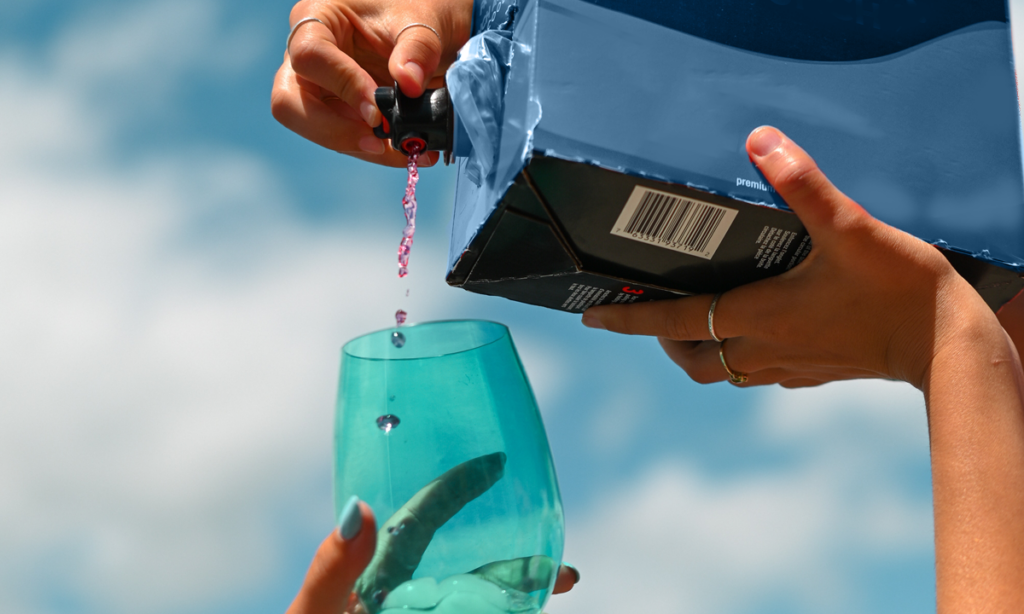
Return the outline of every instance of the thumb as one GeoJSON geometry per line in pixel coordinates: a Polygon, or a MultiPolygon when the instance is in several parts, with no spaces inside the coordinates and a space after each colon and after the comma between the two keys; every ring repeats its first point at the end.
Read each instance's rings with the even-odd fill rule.
{"type": "Polygon", "coordinates": [[[372,558],[375,549],[377,533],[373,514],[368,505],[359,501],[358,497],[352,497],[339,516],[339,526],[321,544],[311,564],[301,588],[286,614],[335,614],[346,610],[346,606],[352,597],[354,584],[372,558]]]}
{"type": "Polygon", "coordinates": [[[754,130],[748,138],[746,147],[751,159],[766,178],[800,219],[812,237],[819,239],[840,227],[870,219],[870,214],[836,188],[825,176],[814,161],[806,152],[779,130],[768,125],[754,130]]]}
{"type": "Polygon", "coordinates": [[[423,94],[427,84],[439,65],[444,48],[441,38],[445,33],[426,26],[427,22],[419,20],[410,20],[412,27],[408,24],[402,25],[396,33],[397,40],[389,60],[389,72],[406,96],[417,97],[423,94]]]}

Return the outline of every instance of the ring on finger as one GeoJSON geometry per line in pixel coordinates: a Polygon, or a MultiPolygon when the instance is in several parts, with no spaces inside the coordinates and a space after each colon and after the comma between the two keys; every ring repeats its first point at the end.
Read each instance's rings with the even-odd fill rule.
{"type": "Polygon", "coordinates": [[[433,32],[437,37],[439,41],[443,42],[442,38],[436,29],[429,25],[424,23],[410,23],[405,26],[396,34],[395,38],[396,42],[403,32],[411,28],[416,27],[421,27],[426,28],[433,32]]]}
{"type": "Polygon", "coordinates": [[[714,315],[717,304],[724,293],[718,293],[713,297],[708,314],[708,329],[711,337],[715,342],[723,343],[723,339],[719,338],[715,332],[714,323],[714,315]]]}
{"type": "Polygon", "coordinates": [[[286,53],[287,53],[293,38],[300,26],[312,22],[317,22],[329,28],[325,22],[315,17],[308,17],[301,19],[294,24],[287,38],[286,45],[286,53]]]}
{"type": "Polygon", "coordinates": [[[727,363],[724,352],[725,345],[725,341],[722,341],[719,350],[719,355],[721,363],[728,375],[728,381],[733,384],[745,384],[749,379],[748,374],[732,370],[727,363]]]}

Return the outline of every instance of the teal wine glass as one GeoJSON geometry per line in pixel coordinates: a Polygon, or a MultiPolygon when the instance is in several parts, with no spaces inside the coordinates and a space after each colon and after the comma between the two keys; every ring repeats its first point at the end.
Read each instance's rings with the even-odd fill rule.
{"type": "Polygon", "coordinates": [[[378,520],[378,540],[374,558],[355,586],[356,593],[370,614],[427,611],[436,614],[533,614],[539,612],[551,593],[563,551],[564,527],[560,496],[547,438],[533,393],[506,326],[487,321],[444,321],[380,331],[354,339],[343,347],[335,430],[334,500],[337,514],[354,494],[372,506],[378,520]]]}

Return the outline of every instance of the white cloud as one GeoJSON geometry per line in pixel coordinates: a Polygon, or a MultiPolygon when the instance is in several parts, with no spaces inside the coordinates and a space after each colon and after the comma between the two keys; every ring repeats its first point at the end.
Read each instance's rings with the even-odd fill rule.
{"type": "MultiPolygon", "coordinates": [[[[237,41],[219,39],[217,5],[166,2],[130,8],[122,16],[75,25],[57,43],[47,68],[0,55],[0,228],[0,550],[0,611],[34,613],[47,611],[42,594],[66,594],[88,611],[145,613],[176,612],[239,597],[285,575],[280,517],[289,517],[289,531],[318,535],[330,525],[329,481],[334,399],[341,344],[354,336],[392,325],[394,307],[407,307],[414,322],[458,314],[465,293],[438,285],[445,263],[444,247],[415,246],[412,275],[399,283],[394,272],[399,231],[304,224],[288,211],[289,199],[273,168],[249,153],[206,146],[114,163],[111,129],[119,113],[94,99],[98,83],[128,81],[150,94],[135,92],[132,104],[179,82],[184,74],[225,69],[251,55],[248,48],[222,50],[237,41]],[[319,501],[323,516],[310,516],[309,501],[319,501]]],[[[559,390],[558,352],[542,338],[516,335],[542,405],[559,390]]]]}
{"type": "Polygon", "coordinates": [[[728,476],[711,476],[699,467],[666,460],[597,502],[586,520],[568,528],[567,558],[580,566],[584,579],[576,591],[553,601],[548,610],[564,613],[608,614],[628,611],[729,613],[751,611],[766,603],[783,603],[791,611],[863,612],[849,571],[857,561],[929,554],[931,547],[931,513],[929,501],[910,494],[891,473],[927,458],[926,428],[919,395],[911,388],[888,382],[854,382],[801,391],[767,390],[760,411],[760,445],[778,446],[799,456],[793,464],[745,471],[728,476]]]}
{"type": "MultiPolygon", "coordinates": [[[[103,29],[71,33],[57,52],[56,71],[32,71],[8,57],[0,58],[0,194],[0,489],[0,611],[39,611],[38,592],[70,594],[90,609],[131,613],[176,611],[234,596],[281,576],[276,514],[303,518],[306,510],[289,510],[289,500],[327,499],[332,415],[340,345],[349,338],[392,322],[376,300],[360,301],[352,287],[372,296],[391,290],[396,233],[348,232],[305,225],[286,214],[286,199],[273,171],[258,159],[237,151],[203,151],[117,166],[106,156],[105,114],[89,101],[86,81],[98,74],[153,70],[152,79],[171,77],[202,58],[194,54],[175,59],[174,36],[198,23],[200,38],[214,34],[205,6],[166,4],[140,8],[103,29]],[[230,232],[197,232],[221,216],[230,232]]],[[[441,310],[443,287],[416,287],[413,302],[424,314],[441,310]]],[[[413,256],[423,269],[443,267],[444,254],[421,249],[413,256]]],[[[314,533],[329,526],[329,518],[316,518],[314,533]]]]}
{"type": "MultiPolygon", "coordinates": [[[[221,195],[197,204],[170,186],[202,183],[201,173],[172,167],[159,169],[175,181],[121,177],[91,170],[88,181],[21,168],[4,174],[0,187],[0,286],[0,483],[4,484],[0,551],[22,555],[0,562],[0,583],[18,576],[8,568],[38,554],[69,547],[83,558],[73,587],[110,611],[172,611],[220,595],[229,595],[276,572],[272,524],[273,501],[294,490],[297,476],[318,476],[304,487],[321,487],[329,462],[331,416],[339,347],[345,339],[389,323],[376,302],[354,302],[346,289],[357,286],[376,293],[393,274],[391,236],[355,236],[300,227],[259,198],[246,203],[275,228],[274,242],[247,233],[205,246],[176,247],[200,207],[216,208],[221,195]]],[[[235,156],[208,158],[203,165],[219,176],[269,175],[256,162],[235,156]]],[[[425,290],[416,299],[425,308],[439,299],[425,290]]],[[[17,596],[20,586],[8,584],[0,594],[17,596]]]]}

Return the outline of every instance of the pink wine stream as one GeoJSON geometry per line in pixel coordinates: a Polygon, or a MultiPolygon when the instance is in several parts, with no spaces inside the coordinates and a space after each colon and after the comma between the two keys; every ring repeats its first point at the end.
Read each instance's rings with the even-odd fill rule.
{"type": "Polygon", "coordinates": [[[409,257],[414,238],[416,228],[415,224],[417,207],[416,194],[416,187],[419,179],[418,164],[420,149],[416,143],[410,146],[410,153],[408,159],[408,172],[406,189],[402,203],[406,220],[406,224],[398,250],[398,275],[401,279],[407,276],[409,257]]]}
{"type": "MultiPolygon", "coordinates": [[[[408,171],[406,189],[402,202],[406,223],[398,250],[398,278],[405,278],[408,274],[408,266],[411,249],[414,239],[417,207],[416,194],[416,187],[419,179],[418,166],[418,160],[420,152],[419,144],[411,144],[408,159],[407,167],[408,171]]],[[[401,326],[406,322],[407,314],[404,310],[400,309],[395,312],[396,326],[401,326]]],[[[404,346],[404,337],[401,342],[404,346]]],[[[408,296],[408,289],[405,295],[408,296]]]]}

